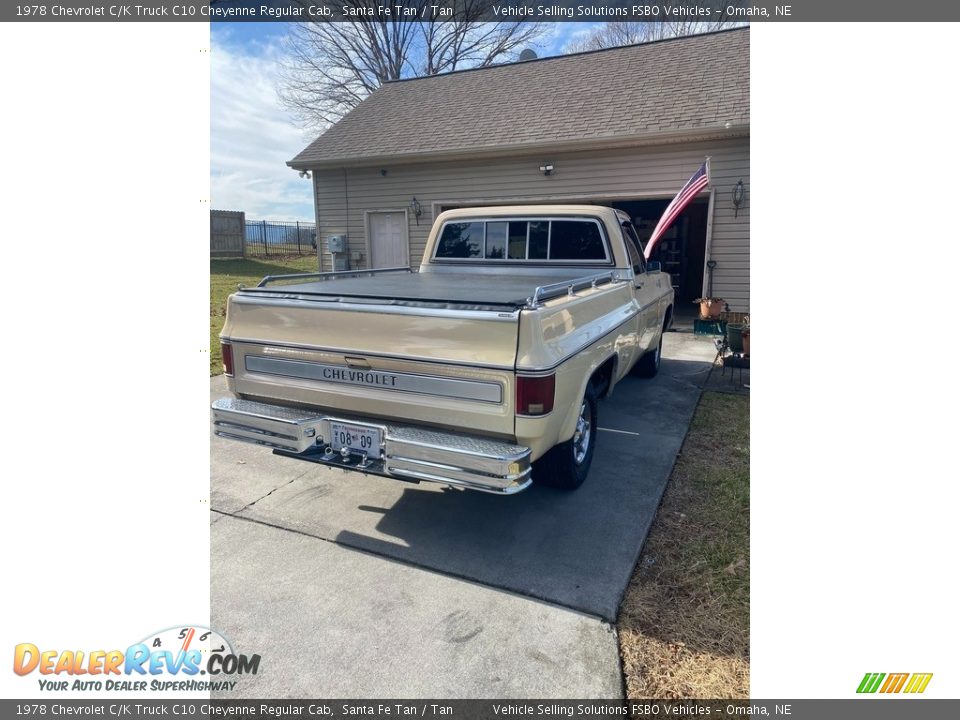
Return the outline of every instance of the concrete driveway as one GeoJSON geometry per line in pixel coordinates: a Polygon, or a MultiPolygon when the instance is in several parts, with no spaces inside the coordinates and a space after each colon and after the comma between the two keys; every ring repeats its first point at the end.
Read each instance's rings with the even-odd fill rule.
{"type": "MultiPolygon", "coordinates": [[[[274,456],[266,449],[211,438],[211,621],[244,652],[259,652],[264,658],[261,673],[246,678],[230,696],[425,697],[620,697],[622,689],[616,640],[611,625],[686,432],[714,351],[711,343],[681,332],[666,336],[662,372],[653,380],[626,379],[600,407],[596,452],[589,480],[573,494],[536,487],[514,497],[500,497],[364,476],[274,456]]],[[[211,400],[226,393],[223,377],[211,379],[211,400]]]]}

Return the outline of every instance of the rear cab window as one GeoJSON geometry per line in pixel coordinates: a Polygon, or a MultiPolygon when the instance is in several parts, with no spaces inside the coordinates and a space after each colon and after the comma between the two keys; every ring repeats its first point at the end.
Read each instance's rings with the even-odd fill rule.
{"type": "Polygon", "coordinates": [[[567,217],[563,218],[515,218],[451,221],[444,223],[433,258],[439,260],[478,261],[507,261],[545,263],[612,264],[612,257],[601,220],[589,217],[567,217]]]}

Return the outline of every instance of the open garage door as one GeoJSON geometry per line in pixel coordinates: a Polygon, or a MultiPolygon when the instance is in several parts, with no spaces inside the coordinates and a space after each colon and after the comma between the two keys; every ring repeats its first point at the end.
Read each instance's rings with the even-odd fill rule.
{"type": "MultiPolygon", "coordinates": [[[[707,196],[695,200],[687,206],[662,238],[651,259],[660,261],[664,271],[670,273],[678,301],[691,302],[702,295],[707,232],[709,202],[707,196]]],[[[630,215],[640,238],[645,244],[672,198],[615,201],[610,204],[630,215]]]]}

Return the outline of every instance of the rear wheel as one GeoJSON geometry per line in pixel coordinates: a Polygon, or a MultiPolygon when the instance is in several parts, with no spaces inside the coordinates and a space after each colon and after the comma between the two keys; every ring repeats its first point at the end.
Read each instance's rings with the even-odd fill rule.
{"type": "Polygon", "coordinates": [[[573,437],[569,440],[554,447],[535,463],[533,469],[533,479],[536,484],[568,490],[576,489],[583,483],[587,476],[593,458],[597,427],[598,394],[596,388],[591,384],[588,386],[580,406],[573,437]]]}
{"type": "Polygon", "coordinates": [[[663,338],[662,332],[659,339],[656,348],[643,355],[635,365],[632,372],[639,377],[652,378],[658,373],[661,361],[663,338]]]}

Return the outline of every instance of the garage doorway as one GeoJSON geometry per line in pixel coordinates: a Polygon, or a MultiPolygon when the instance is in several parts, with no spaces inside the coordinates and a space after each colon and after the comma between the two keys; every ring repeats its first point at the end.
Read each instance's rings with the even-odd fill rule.
{"type": "MultiPolygon", "coordinates": [[[[668,229],[650,259],[661,262],[662,269],[670,274],[678,301],[690,302],[702,296],[703,286],[709,200],[706,196],[692,201],[668,229]]],[[[628,201],[615,201],[611,203],[612,207],[623,211],[631,216],[641,241],[645,244],[671,200],[671,198],[628,201]]]]}

